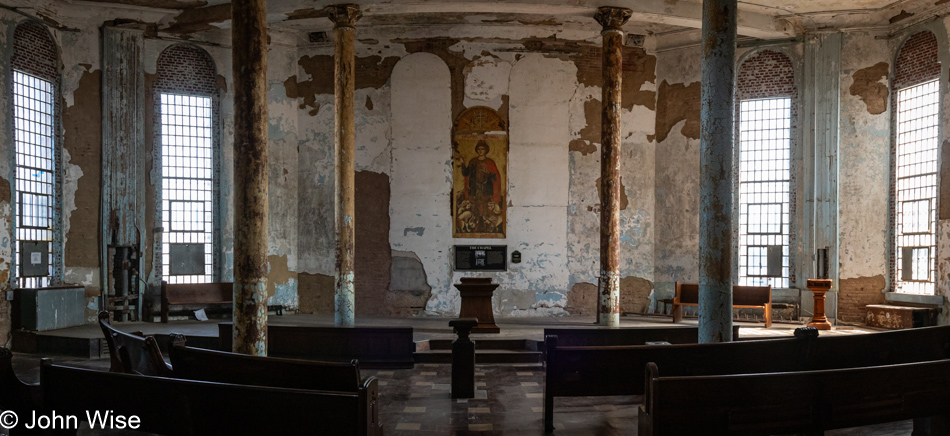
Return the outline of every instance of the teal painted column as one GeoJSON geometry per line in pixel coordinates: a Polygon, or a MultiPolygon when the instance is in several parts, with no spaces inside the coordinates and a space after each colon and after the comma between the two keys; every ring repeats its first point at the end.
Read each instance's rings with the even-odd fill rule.
{"type": "Polygon", "coordinates": [[[700,142],[701,164],[699,257],[700,278],[699,291],[699,342],[704,343],[732,341],[732,288],[733,280],[732,243],[734,122],[735,102],[735,59],[737,28],[737,0],[704,0],[702,24],[701,103],[701,133],[700,142]]]}

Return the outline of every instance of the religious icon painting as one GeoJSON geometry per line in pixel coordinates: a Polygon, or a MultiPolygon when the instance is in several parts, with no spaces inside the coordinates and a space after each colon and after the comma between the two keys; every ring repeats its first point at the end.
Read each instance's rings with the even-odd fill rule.
{"type": "Polygon", "coordinates": [[[453,188],[452,197],[453,219],[453,238],[505,238],[507,219],[507,176],[508,136],[504,120],[492,109],[484,106],[477,106],[465,110],[458,118],[454,126],[453,143],[453,188]]]}

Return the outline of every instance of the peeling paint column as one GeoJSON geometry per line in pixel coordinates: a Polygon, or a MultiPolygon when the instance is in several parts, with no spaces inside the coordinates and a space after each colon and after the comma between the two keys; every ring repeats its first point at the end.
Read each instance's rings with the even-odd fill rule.
{"type": "Polygon", "coordinates": [[[737,0],[703,0],[702,37],[700,147],[701,172],[700,176],[699,295],[699,342],[704,343],[732,341],[732,214],[733,176],[735,59],[737,28],[737,0]]]}
{"type": "Polygon", "coordinates": [[[620,326],[620,303],[620,237],[621,137],[622,53],[624,32],[621,27],[632,16],[631,9],[605,6],[598,9],[595,18],[602,26],[603,77],[602,100],[603,104],[602,119],[601,176],[601,221],[600,240],[601,266],[599,286],[598,324],[610,326],[620,326]]]}
{"type": "Polygon", "coordinates": [[[266,357],[267,303],[268,176],[267,131],[268,127],[266,65],[267,55],[266,0],[235,0],[231,2],[232,14],[232,51],[235,123],[234,128],[234,271],[233,352],[266,357]]]}
{"type": "Polygon", "coordinates": [[[355,293],[354,280],[355,258],[355,68],[355,23],[361,16],[360,6],[353,4],[341,4],[326,7],[325,11],[334,23],[335,43],[334,59],[335,63],[334,75],[335,79],[335,137],[337,208],[336,213],[337,246],[335,300],[335,325],[349,327],[355,324],[355,293]]]}
{"type": "Polygon", "coordinates": [[[102,151],[101,218],[100,277],[103,294],[103,308],[109,308],[109,297],[116,296],[116,285],[110,278],[110,247],[133,247],[137,251],[142,250],[140,230],[145,228],[144,215],[144,117],[144,31],[136,26],[128,27],[103,26],[102,31],[102,151]]]}

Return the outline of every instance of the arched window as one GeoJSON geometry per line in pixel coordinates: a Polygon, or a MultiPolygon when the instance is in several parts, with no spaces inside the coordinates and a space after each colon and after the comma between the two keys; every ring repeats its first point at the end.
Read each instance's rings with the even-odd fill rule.
{"type": "Polygon", "coordinates": [[[936,242],[935,229],[937,202],[940,87],[938,81],[940,74],[937,41],[933,33],[924,31],[914,34],[904,42],[897,57],[893,82],[894,132],[892,163],[891,212],[893,238],[891,271],[894,291],[917,294],[935,294],[936,242]]]}
{"type": "Polygon", "coordinates": [[[17,26],[14,32],[14,48],[12,59],[13,130],[15,145],[15,181],[13,190],[15,239],[14,271],[11,275],[19,287],[30,288],[47,286],[61,282],[62,260],[61,199],[62,183],[60,175],[61,150],[58,135],[59,128],[58,115],[59,83],[57,48],[51,36],[43,25],[32,21],[27,21],[17,26]]]}
{"type": "Polygon", "coordinates": [[[158,196],[158,209],[162,225],[161,244],[162,278],[170,283],[199,283],[215,281],[219,272],[217,266],[220,235],[217,223],[219,165],[218,146],[218,97],[215,64],[206,51],[192,45],[181,44],[168,47],[158,58],[157,77],[154,88],[156,113],[156,143],[161,152],[156,154],[161,166],[162,184],[158,196]]]}
{"type": "Polygon", "coordinates": [[[776,288],[789,288],[794,277],[789,254],[792,241],[791,222],[795,207],[792,192],[792,170],[791,153],[797,116],[797,94],[792,63],[785,54],[768,49],[754,54],[743,61],[738,71],[736,92],[737,110],[737,182],[739,219],[738,228],[738,285],[770,285],[776,288]]]}

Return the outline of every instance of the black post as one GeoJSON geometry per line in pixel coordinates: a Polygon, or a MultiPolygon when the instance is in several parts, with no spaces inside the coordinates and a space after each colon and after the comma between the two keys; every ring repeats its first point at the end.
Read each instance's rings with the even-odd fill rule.
{"type": "Polygon", "coordinates": [[[449,322],[449,326],[453,327],[458,337],[453,343],[452,353],[451,398],[474,398],[475,394],[474,378],[475,366],[475,342],[469,338],[471,330],[479,324],[477,318],[460,318],[449,322]]]}

